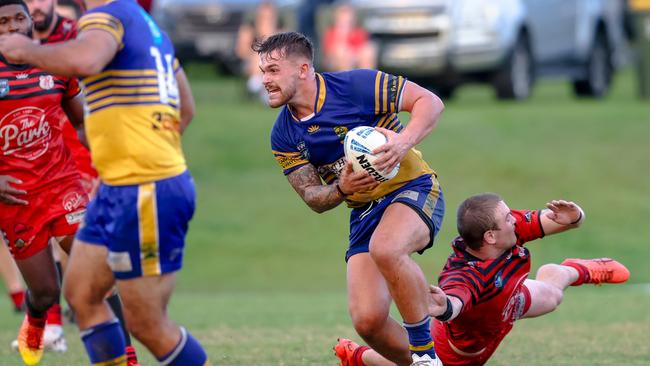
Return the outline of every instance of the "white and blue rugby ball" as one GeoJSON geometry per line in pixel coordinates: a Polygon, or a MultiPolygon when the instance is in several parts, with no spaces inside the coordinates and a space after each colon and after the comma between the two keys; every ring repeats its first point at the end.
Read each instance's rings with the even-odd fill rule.
{"type": "Polygon", "coordinates": [[[387,142],[387,138],[373,127],[361,126],[350,130],[346,135],[344,142],[344,150],[346,159],[352,162],[354,172],[363,171],[367,171],[377,182],[384,182],[389,180],[396,176],[400,167],[399,163],[391,172],[385,173],[375,168],[374,163],[383,153],[380,153],[376,155],[372,154],[372,151],[387,142]]]}

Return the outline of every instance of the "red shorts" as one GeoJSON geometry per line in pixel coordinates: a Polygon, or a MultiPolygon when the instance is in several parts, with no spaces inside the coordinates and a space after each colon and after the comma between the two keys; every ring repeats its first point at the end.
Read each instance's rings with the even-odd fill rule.
{"type": "Polygon", "coordinates": [[[77,178],[63,181],[55,185],[50,189],[20,197],[29,202],[27,206],[8,205],[0,204],[0,227],[1,233],[7,243],[14,258],[18,260],[29,258],[47,247],[50,238],[54,237],[74,235],[83,217],[88,200],[88,195],[77,178]]]}
{"type": "MultiPolygon", "coordinates": [[[[470,341],[473,345],[472,349],[478,349],[478,351],[471,353],[466,352],[457,344],[464,344],[468,341],[462,338],[456,341],[452,340],[449,335],[448,326],[444,323],[434,319],[431,324],[431,334],[434,341],[434,345],[437,356],[439,357],[444,366],[481,366],[486,364],[497,348],[512,328],[513,323],[504,323],[503,327],[495,334],[492,334],[484,339],[477,340],[476,337],[470,341]]],[[[517,314],[513,314],[515,320],[520,318],[529,310],[531,303],[531,296],[529,291],[525,286],[521,286],[520,298],[523,303],[517,314]]],[[[480,327],[480,324],[475,325],[480,327]]]]}

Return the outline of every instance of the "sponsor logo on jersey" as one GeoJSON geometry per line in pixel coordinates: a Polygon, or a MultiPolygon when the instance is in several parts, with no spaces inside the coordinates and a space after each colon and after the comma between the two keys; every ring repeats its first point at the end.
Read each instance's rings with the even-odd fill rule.
{"type": "Polygon", "coordinates": [[[319,132],[320,126],[318,125],[310,125],[307,130],[309,134],[312,134],[317,132],[318,130],[319,132]]]}
{"type": "Polygon", "coordinates": [[[63,197],[62,202],[62,206],[66,211],[70,212],[76,209],[81,206],[81,205],[84,201],[83,196],[77,192],[70,192],[63,197]]]}
{"type": "Polygon", "coordinates": [[[129,272],[133,270],[133,268],[129,252],[114,252],[110,251],[108,255],[108,264],[112,271],[117,272],[129,272]]]}
{"type": "Polygon", "coordinates": [[[304,141],[300,141],[297,145],[297,148],[304,160],[309,160],[310,156],[310,154],[308,150],[304,141]]]}
{"type": "Polygon", "coordinates": [[[532,221],[532,211],[527,211],[529,212],[526,212],[525,216],[523,217],[525,217],[525,221],[529,223],[532,221]]]}
{"type": "Polygon", "coordinates": [[[65,215],[66,221],[69,225],[72,225],[81,223],[84,217],[86,211],[87,210],[84,209],[71,213],[65,215]]]}
{"type": "Polygon", "coordinates": [[[7,79],[0,79],[0,98],[4,97],[8,95],[10,90],[9,80],[7,79]]]}
{"type": "Polygon", "coordinates": [[[16,75],[16,79],[19,80],[27,79],[29,75],[27,73],[24,73],[16,75]]]}
{"type": "Polygon", "coordinates": [[[49,90],[53,88],[54,86],[54,80],[52,76],[50,75],[39,76],[39,87],[45,90],[49,90]]]}
{"type": "Polygon", "coordinates": [[[318,167],[317,170],[320,176],[324,176],[328,173],[332,173],[339,177],[344,167],[345,167],[346,161],[345,157],[342,157],[335,161],[335,162],[318,167]]]}
{"type": "Polygon", "coordinates": [[[337,126],[333,129],[335,133],[341,141],[343,143],[344,138],[345,138],[348,131],[348,128],[344,126],[337,126]]]}
{"type": "Polygon", "coordinates": [[[408,199],[414,201],[418,201],[419,196],[419,192],[418,192],[411,190],[407,190],[400,193],[394,198],[393,202],[399,198],[403,198],[408,199]]]}
{"type": "Polygon", "coordinates": [[[31,107],[22,107],[8,113],[0,121],[0,153],[5,156],[14,156],[28,160],[33,160],[43,155],[47,150],[49,146],[51,131],[50,124],[45,119],[45,111],[41,108],[31,107]]]}
{"type": "Polygon", "coordinates": [[[500,271],[499,271],[496,276],[495,279],[495,287],[500,288],[504,287],[503,286],[502,272],[500,271]]]}

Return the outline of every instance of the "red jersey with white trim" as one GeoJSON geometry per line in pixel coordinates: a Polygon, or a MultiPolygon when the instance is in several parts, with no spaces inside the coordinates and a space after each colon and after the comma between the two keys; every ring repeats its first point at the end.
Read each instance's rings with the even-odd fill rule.
{"type": "Polygon", "coordinates": [[[518,244],[496,259],[480,260],[469,253],[463,239],[459,237],[452,242],[453,251],[439,277],[439,286],[449,296],[455,296],[463,302],[462,310],[455,319],[436,325],[444,327],[445,332],[436,332],[434,339],[437,345],[450,343],[465,354],[478,353],[482,350],[495,348],[494,342],[499,342],[512,328],[514,321],[520,318],[527,309],[522,287],[530,269],[530,255],[528,249],[523,247],[523,243],[544,237],[540,219],[541,211],[533,211],[511,210],[512,215],[516,218],[515,231],[518,244]]]}
{"type": "Polygon", "coordinates": [[[8,175],[21,179],[23,183],[15,187],[24,190],[31,194],[67,178],[79,176],[71,154],[64,144],[62,134],[64,124],[69,123],[61,105],[64,98],[73,98],[81,91],[76,79],[52,75],[30,65],[10,65],[0,54],[0,175],[8,175]]]}
{"type": "MultiPolygon", "coordinates": [[[[63,127],[63,138],[66,145],[70,150],[77,166],[84,179],[97,177],[97,173],[92,164],[90,152],[78,139],[77,131],[71,123],[66,123],[63,127]]],[[[74,20],[59,16],[53,31],[46,39],[41,40],[41,44],[63,42],[76,38],[77,34],[77,26],[74,20]]]]}
{"type": "Polygon", "coordinates": [[[41,40],[41,44],[50,43],[55,43],[67,41],[76,38],[77,34],[77,30],[76,21],[59,16],[53,31],[46,39],[41,40]]]}

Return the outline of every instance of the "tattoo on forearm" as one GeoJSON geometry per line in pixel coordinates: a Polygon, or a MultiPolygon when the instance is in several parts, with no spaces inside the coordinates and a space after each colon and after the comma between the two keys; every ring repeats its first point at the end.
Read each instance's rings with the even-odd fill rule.
{"type": "Polygon", "coordinates": [[[289,174],[287,177],[291,185],[307,204],[311,208],[315,211],[320,213],[331,209],[337,206],[343,201],[343,197],[339,193],[334,185],[324,185],[321,180],[314,166],[309,164],[289,174]]]}

